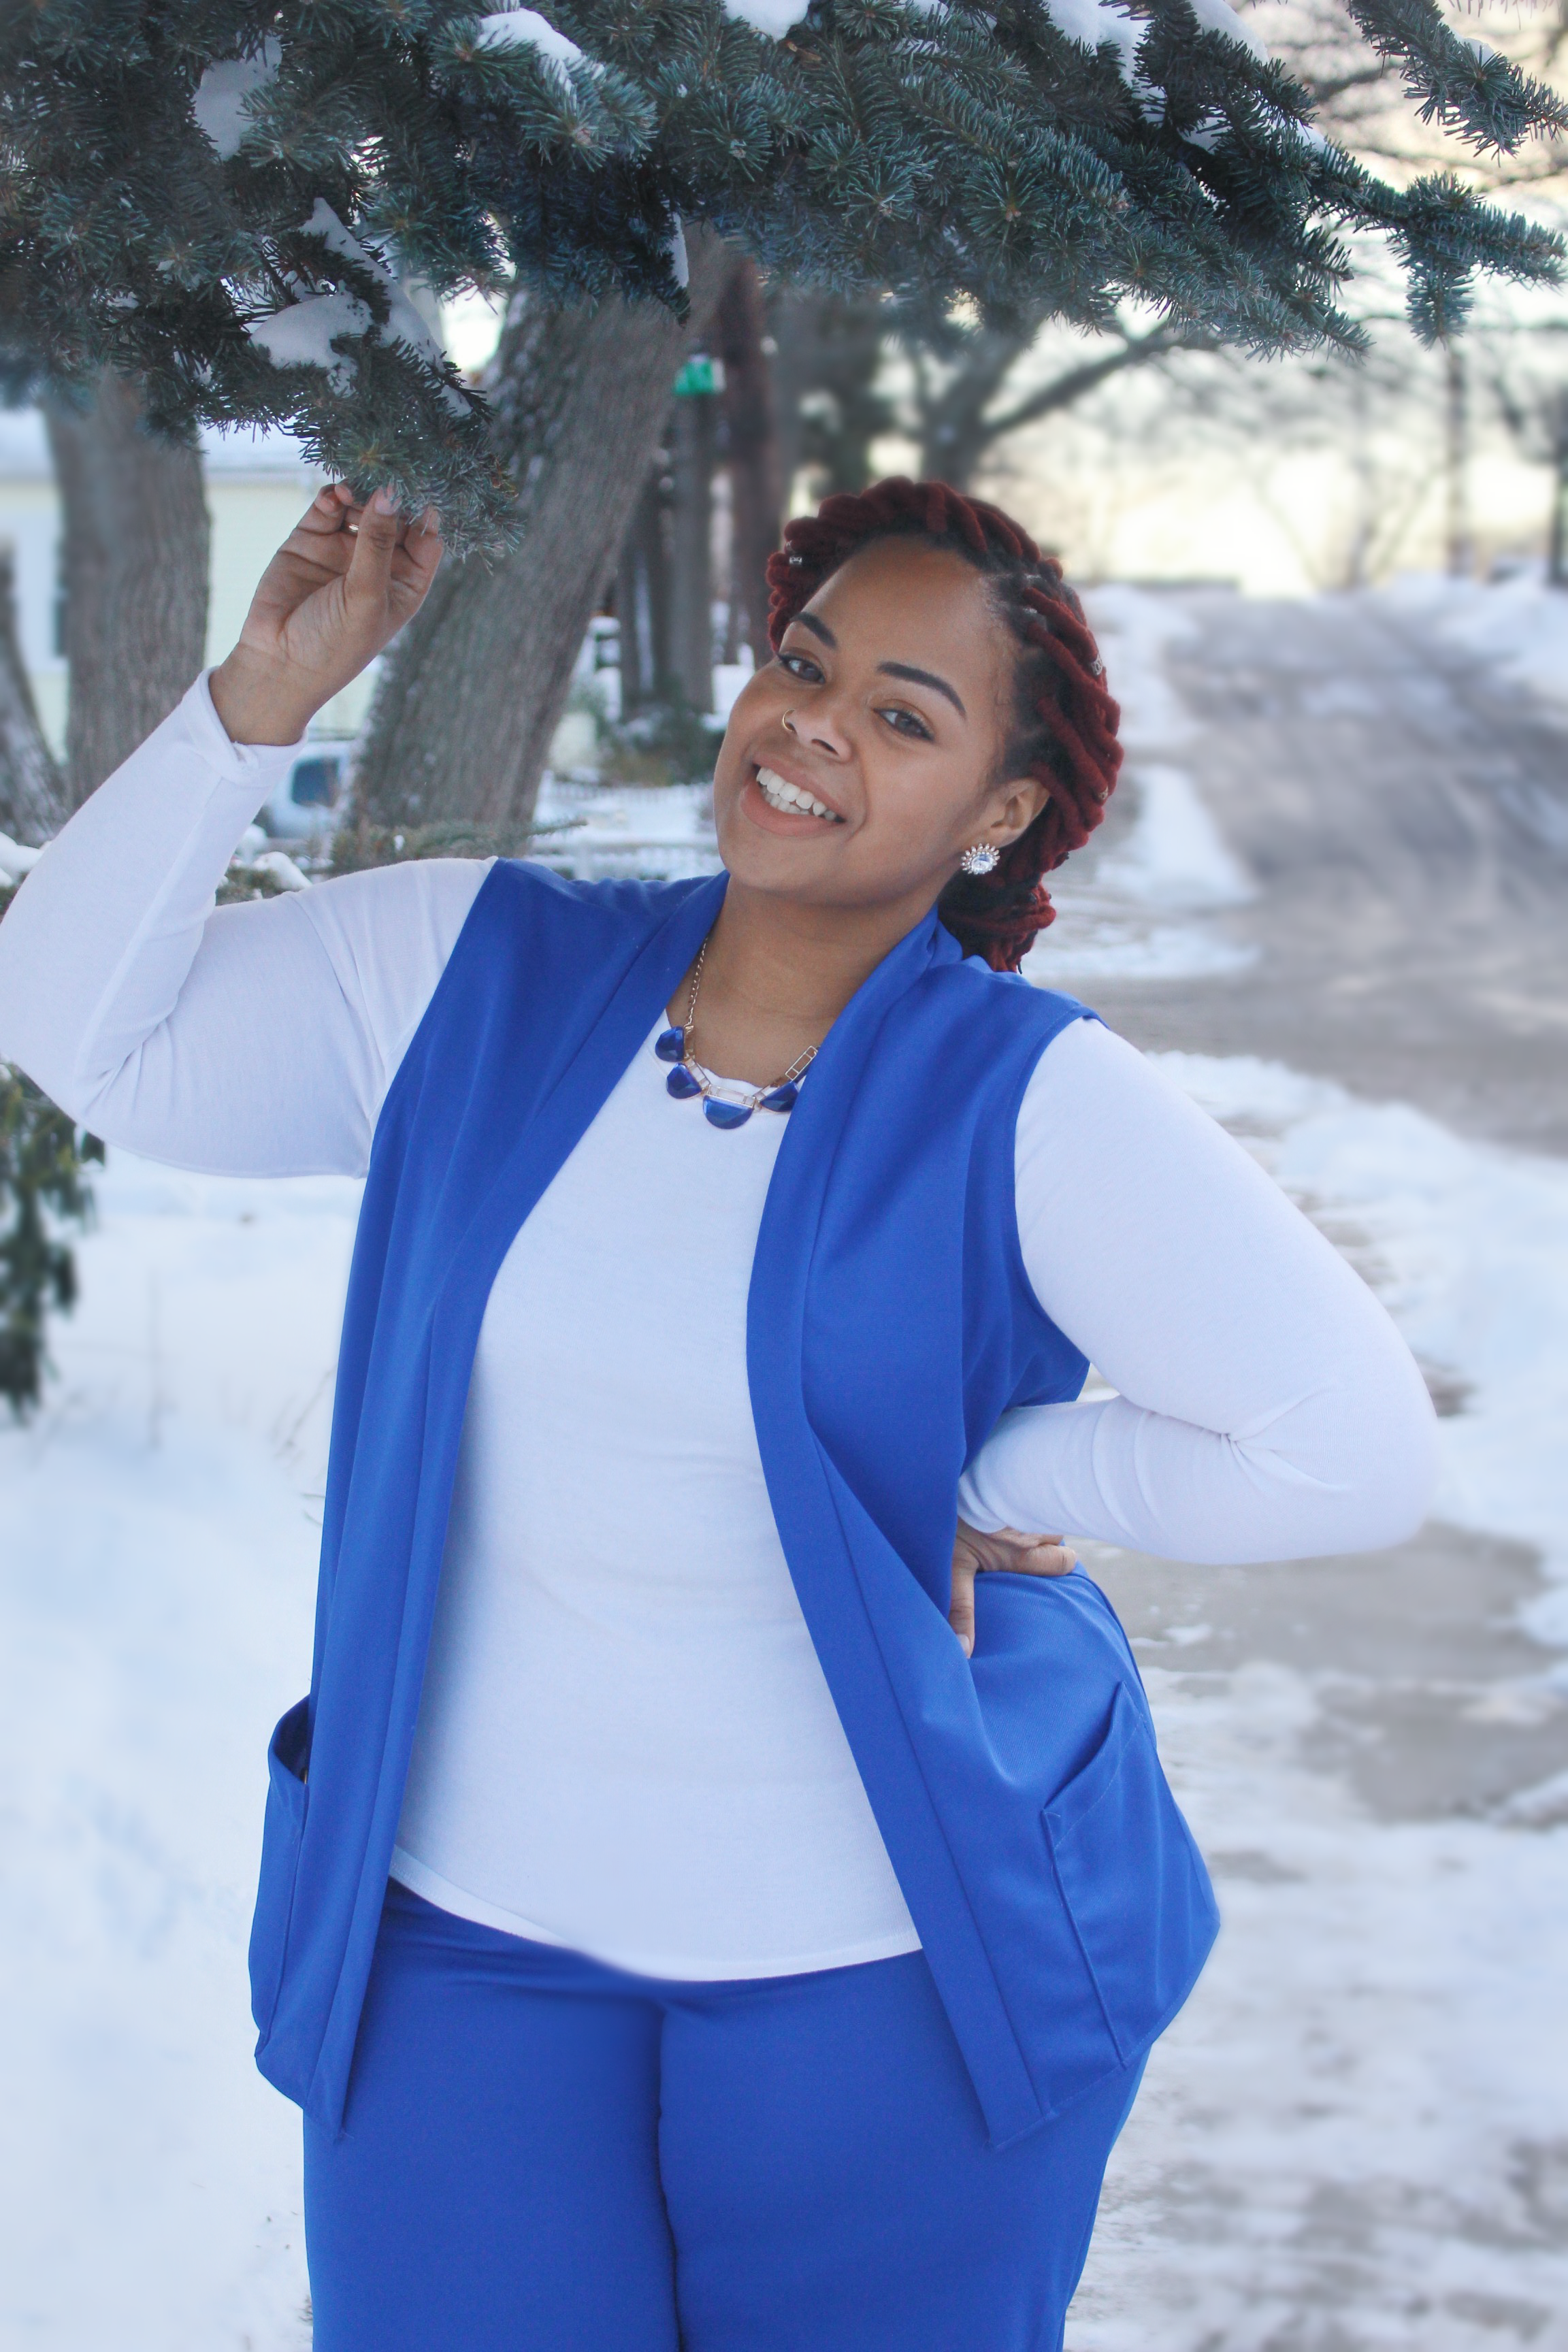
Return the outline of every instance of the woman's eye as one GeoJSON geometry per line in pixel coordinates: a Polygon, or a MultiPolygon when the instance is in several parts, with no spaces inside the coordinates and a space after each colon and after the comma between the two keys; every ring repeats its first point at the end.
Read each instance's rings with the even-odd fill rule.
{"type": "Polygon", "coordinates": [[[934,740],[931,728],[917,714],[908,709],[897,706],[889,706],[882,709],[879,714],[886,720],[894,730],[913,740],[934,740]]]}
{"type": "Polygon", "coordinates": [[[821,682],[822,671],[810,657],[796,652],[785,651],[777,656],[780,662],[789,674],[805,682],[821,682]]]}

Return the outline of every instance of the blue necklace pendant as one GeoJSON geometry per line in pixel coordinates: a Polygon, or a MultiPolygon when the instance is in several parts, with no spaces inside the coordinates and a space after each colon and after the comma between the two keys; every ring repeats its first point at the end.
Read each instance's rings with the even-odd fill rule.
{"type": "Polygon", "coordinates": [[[692,972],[686,1022],[667,1027],[655,1040],[656,1057],[671,1066],[666,1082],[668,1095],[679,1101],[701,1096],[706,1121],[720,1130],[733,1130],[746,1124],[759,1108],[776,1114],[788,1114],[798,1100],[800,1076],[816,1054],[816,1046],[802,1055],[778,1083],[738,1101],[715,1090],[720,1083],[688,1056],[689,1040],[694,1036],[694,1020],[708,942],[704,941],[692,972]]]}

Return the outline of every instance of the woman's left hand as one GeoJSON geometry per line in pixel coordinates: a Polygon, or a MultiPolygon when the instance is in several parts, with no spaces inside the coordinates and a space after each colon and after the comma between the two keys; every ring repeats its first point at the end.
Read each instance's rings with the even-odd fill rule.
{"type": "Polygon", "coordinates": [[[976,1573],[998,1570],[1050,1577],[1064,1575],[1076,1566],[1076,1554],[1063,1544],[1060,1535],[1030,1535],[1007,1528],[986,1534],[959,1520],[952,1556],[950,1622],[966,1656],[973,1655],[975,1632],[974,1587],[976,1573]]]}

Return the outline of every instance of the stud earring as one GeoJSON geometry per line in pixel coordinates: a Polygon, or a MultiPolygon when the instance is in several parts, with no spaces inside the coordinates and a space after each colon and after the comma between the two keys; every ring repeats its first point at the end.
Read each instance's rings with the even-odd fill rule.
{"type": "Polygon", "coordinates": [[[973,877],[983,877],[992,872],[1000,861],[1000,851],[993,845],[982,842],[972,845],[963,852],[960,860],[961,871],[973,877]]]}

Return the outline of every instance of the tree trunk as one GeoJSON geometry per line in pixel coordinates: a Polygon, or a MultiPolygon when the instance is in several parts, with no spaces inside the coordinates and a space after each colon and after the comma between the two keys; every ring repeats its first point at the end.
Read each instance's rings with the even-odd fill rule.
{"type": "Polygon", "coordinates": [[[0,550],[0,831],[20,844],[37,846],[51,836],[68,814],[62,779],[40,728],[17,636],[13,562],[9,550],[0,550]]]}
{"type": "Polygon", "coordinates": [[[362,764],[362,806],[375,824],[414,825],[455,816],[500,830],[527,823],[584,632],[614,565],[665,424],[674,378],[686,348],[703,334],[734,257],[710,231],[689,236],[690,314],[684,325],[657,302],[608,299],[595,306],[519,303],[509,320],[491,377],[498,452],[521,481],[521,542],[501,558],[446,564],[422,610],[397,642],[377,691],[362,764]]]}
{"type": "Polygon", "coordinates": [[[205,646],[211,531],[197,449],[155,439],[142,428],[141,394],[129,381],[106,373],[91,407],[81,411],[52,397],[45,410],[62,511],[65,650],[69,670],[66,772],[69,803],[78,806],[173,709],[202,667],[205,646]]]}
{"type": "Polygon", "coordinates": [[[1474,571],[1475,555],[1469,504],[1470,428],[1468,375],[1464,355],[1457,344],[1448,344],[1445,356],[1446,569],[1450,576],[1468,579],[1474,571]]]}
{"type": "Polygon", "coordinates": [[[784,289],[776,301],[773,331],[778,346],[774,362],[783,501],[787,501],[797,472],[805,466],[815,475],[814,495],[863,490],[872,478],[872,444],[897,423],[892,403],[878,390],[884,353],[884,318],[877,299],[784,289]]]}
{"type": "Polygon", "coordinates": [[[921,478],[942,480],[966,493],[993,438],[984,415],[1015,365],[1029,351],[1038,333],[1038,321],[1031,317],[1020,330],[984,329],[974,334],[964,349],[962,360],[938,384],[928,381],[929,371],[917,371],[921,478]]]}
{"type": "Polygon", "coordinates": [[[724,289],[715,321],[716,344],[725,368],[724,411],[731,495],[733,579],[754,664],[759,669],[771,656],[766,630],[768,601],[764,567],[779,543],[784,519],[784,496],[773,390],[766,353],[766,312],[761,281],[754,264],[748,258],[738,264],[724,289]]]}
{"type": "Polygon", "coordinates": [[[670,600],[666,503],[662,479],[663,450],[658,450],[647,477],[619,556],[616,591],[618,638],[621,717],[628,718],[655,705],[668,691],[670,664],[668,632],[670,600]]]}
{"type": "Polygon", "coordinates": [[[673,682],[681,699],[690,709],[702,713],[712,709],[712,486],[717,450],[718,401],[713,392],[684,394],[674,401],[671,434],[674,487],[671,547],[671,641],[673,682]]]}
{"type": "Polygon", "coordinates": [[[1552,502],[1549,528],[1547,572],[1550,584],[1557,588],[1568,587],[1568,388],[1557,392],[1552,414],[1552,502]]]}

